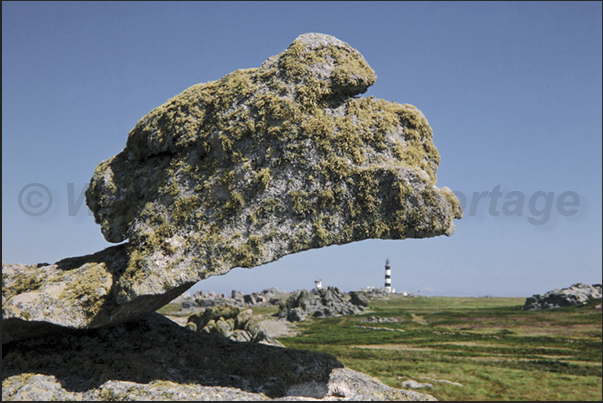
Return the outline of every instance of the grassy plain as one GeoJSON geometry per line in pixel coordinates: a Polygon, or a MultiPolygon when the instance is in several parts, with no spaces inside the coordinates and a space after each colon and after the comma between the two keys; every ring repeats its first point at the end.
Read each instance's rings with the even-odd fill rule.
{"type": "Polygon", "coordinates": [[[368,312],[362,315],[306,321],[298,324],[299,334],[294,337],[278,338],[286,347],[326,352],[334,355],[347,367],[376,377],[389,386],[400,388],[402,382],[410,379],[434,386],[418,390],[432,395],[439,400],[602,400],[602,321],[601,310],[594,307],[602,300],[584,306],[542,311],[521,311],[525,298],[499,298],[407,297],[392,295],[385,299],[372,301],[368,312]],[[393,318],[394,322],[372,323],[362,322],[369,316],[393,318]]]}

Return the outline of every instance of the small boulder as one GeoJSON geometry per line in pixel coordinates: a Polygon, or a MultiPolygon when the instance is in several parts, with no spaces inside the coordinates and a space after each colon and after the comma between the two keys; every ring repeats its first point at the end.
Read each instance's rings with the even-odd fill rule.
{"type": "Polygon", "coordinates": [[[428,383],[420,383],[416,381],[412,380],[407,380],[409,381],[402,382],[402,387],[405,388],[409,388],[416,389],[425,388],[427,387],[432,389],[433,385],[428,383]]]}
{"type": "Polygon", "coordinates": [[[355,305],[363,307],[368,307],[369,305],[369,298],[367,294],[361,291],[353,291],[349,293],[350,297],[350,302],[354,305],[355,305]]]}
{"type": "Polygon", "coordinates": [[[266,60],[260,67],[235,71],[216,81],[194,85],[142,117],[128,135],[124,150],[98,165],[86,193],[86,202],[107,241],[121,244],[92,255],[67,259],[51,265],[3,265],[3,304],[3,342],[43,333],[44,323],[83,329],[118,323],[155,311],[208,276],[222,275],[236,267],[252,268],[301,251],[369,239],[426,238],[454,234],[454,220],[462,217],[460,203],[449,188],[435,186],[440,158],[427,119],[415,106],[361,96],[375,81],[377,76],[361,54],[345,42],[326,34],[310,33],[299,36],[283,52],[266,60]]]}
{"type": "Polygon", "coordinates": [[[243,329],[245,325],[253,316],[253,311],[250,309],[245,309],[247,310],[243,310],[237,315],[236,320],[236,328],[239,329],[243,329]]]}
{"type": "Polygon", "coordinates": [[[572,285],[568,288],[556,289],[548,292],[543,295],[536,294],[526,299],[523,310],[534,310],[553,309],[555,308],[586,304],[591,299],[602,299],[602,288],[601,284],[588,285],[581,283],[572,285]]]}
{"type": "Polygon", "coordinates": [[[364,307],[352,304],[337,287],[326,287],[328,288],[315,289],[310,292],[304,290],[293,292],[286,301],[279,306],[279,312],[275,315],[281,318],[286,318],[289,322],[303,321],[307,316],[318,318],[346,315],[353,315],[361,313],[364,307]]]}

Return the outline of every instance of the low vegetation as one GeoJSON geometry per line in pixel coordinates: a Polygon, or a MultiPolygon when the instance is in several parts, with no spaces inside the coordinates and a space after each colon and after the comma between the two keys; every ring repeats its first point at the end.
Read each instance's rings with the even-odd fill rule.
{"type": "Polygon", "coordinates": [[[602,400],[602,319],[599,299],[585,306],[542,311],[522,311],[525,298],[490,298],[404,297],[395,295],[382,300],[374,300],[370,307],[371,311],[361,315],[306,321],[298,324],[299,334],[294,337],[278,338],[286,347],[331,353],[348,367],[376,377],[389,386],[401,388],[404,381],[410,380],[433,385],[417,390],[428,393],[441,400],[602,400]],[[366,323],[366,319],[371,316],[396,319],[388,322],[366,323]]]}

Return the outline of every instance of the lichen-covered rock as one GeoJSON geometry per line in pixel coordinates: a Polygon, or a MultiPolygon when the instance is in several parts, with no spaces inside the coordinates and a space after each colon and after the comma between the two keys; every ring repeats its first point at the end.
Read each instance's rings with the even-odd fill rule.
{"type": "Polygon", "coordinates": [[[195,283],[191,283],[169,290],[152,298],[140,298],[127,303],[117,304],[116,298],[120,276],[127,265],[128,256],[124,245],[118,245],[94,254],[80,257],[64,259],[54,264],[19,265],[2,264],[2,344],[26,337],[35,337],[44,334],[50,326],[57,325],[73,328],[93,328],[132,319],[160,308],[195,283]]]}
{"type": "Polygon", "coordinates": [[[359,52],[332,36],[307,33],[297,38],[283,53],[270,58],[258,68],[236,71],[214,82],[195,85],[149,113],[131,130],[124,151],[98,165],[85,197],[108,242],[128,241],[129,261],[119,281],[118,302],[123,303],[143,296],[163,294],[168,289],[225,273],[235,267],[251,268],[300,251],[372,238],[391,239],[420,238],[453,234],[453,219],[461,217],[460,205],[450,189],[435,187],[439,155],[433,143],[431,129],[422,113],[412,106],[377,99],[356,97],[376,81],[375,74],[359,52]]]}
{"type": "Polygon", "coordinates": [[[550,309],[569,306],[586,304],[591,299],[600,299],[603,297],[601,284],[587,285],[589,284],[577,283],[568,288],[556,289],[548,292],[543,295],[536,294],[526,299],[523,310],[537,310],[550,309]]]}
{"type": "Polygon", "coordinates": [[[150,314],[131,322],[90,330],[69,329],[55,326],[43,337],[15,341],[3,347],[2,400],[264,400],[276,399],[291,400],[304,400],[310,397],[328,400],[433,400],[431,396],[389,387],[375,379],[343,367],[334,356],[323,353],[282,348],[260,344],[238,343],[218,337],[208,337],[188,330],[158,314],[150,314]]]}
{"type": "Polygon", "coordinates": [[[282,344],[277,340],[267,335],[261,326],[260,322],[254,317],[251,309],[240,310],[238,306],[224,304],[219,306],[209,307],[202,313],[196,313],[189,316],[185,327],[202,334],[215,335],[234,341],[259,343],[282,347],[282,344]]]}
{"type": "Polygon", "coordinates": [[[361,313],[365,307],[352,303],[338,287],[330,287],[319,289],[313,289],[312,291],[302,290],[294,292],[290,295],[286,302],[280,304],[278,313],[274,314],[280,318],[285,318],[291,322],[301,321],[308,317],[318,318],[339,316],[344,315],[353,315],[361,313]]]}

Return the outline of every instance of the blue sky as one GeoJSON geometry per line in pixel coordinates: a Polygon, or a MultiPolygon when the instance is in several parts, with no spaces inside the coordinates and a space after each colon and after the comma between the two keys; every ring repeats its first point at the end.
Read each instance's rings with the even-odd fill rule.
{"type": "Polygon", "coordinates": [[[8,263],[54,262],[65,257],[89,254],[109,246],[80,198],[98,164],[124,149],[128,133],[147,112],[194,84],[215,80],[237,69],[257,67],[267,58],[283,51],[300,33],[317,32],[333,35],[360,51],[379,77],[365,95],[415,105],[425,114],[434,132],[434,142],[441,155],[437,186],[448,186],[465,199],[465,214],[452,237],[393,241],[371,240],[299,253],[253,269],[234,269],[227,275],[202,281],[192,289],[229,293],[233,289],[251,292],[274,286],[287,291],[312,287],[316,278],[347,291],[366,286],[383,286],[385,258],[391,261],[394,288],[424,295],[477,296],[528,296],[580,282],[600,284],[602,264],[602,51],[601,2],[369,2],[2,2],[2,261],[8,263]]]}

